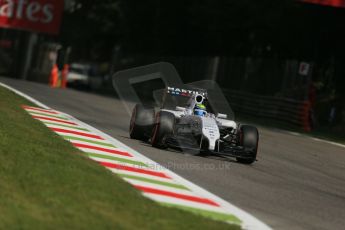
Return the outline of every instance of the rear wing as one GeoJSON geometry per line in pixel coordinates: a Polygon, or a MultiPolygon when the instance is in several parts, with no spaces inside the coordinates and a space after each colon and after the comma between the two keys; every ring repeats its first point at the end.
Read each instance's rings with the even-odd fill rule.
{"type": "Polygon", "coordinates": [[[166,89],[166,93],[174,95],[177,95],[187,97],[191,97],[197,95],[201,95],[207,98],[207,90],[203,89],[199,89],[191,88],[190,89],[175,87],[169,87],[169,85],[166,89]]]}

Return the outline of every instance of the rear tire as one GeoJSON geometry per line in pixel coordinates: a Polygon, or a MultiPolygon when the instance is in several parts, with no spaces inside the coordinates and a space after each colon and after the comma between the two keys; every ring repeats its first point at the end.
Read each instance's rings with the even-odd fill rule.
{"type": "Polygon", "coordinates": [[[153,108],[145,107],[143,105],[137,104],[134,108],[132,113],[129,130],[130,138],[133,139],[144,141],[148,141],[151,135],[151,132],[154,124],[154,120],[155,112],[153,108]]]}
{"type": "Polygon", "coordinates": [[[245,125],[241,125],[240,128],[241,133],[242,137],[241,140],[241,144],[244,148],[244,150],[248,153],[250,153],[251,157],[249,158],[243,158],[237,157],[236,160],[240,163],[247,164],[251,164],[255,162],[256,160],[257,155],[259,138],[259,134],[257,128],[253,126],[245,125]]]}
{"type": "Polygon", "coordinates": [[[165,139],[168,135],[172,135],[174,132],[175,121],[175,117],[174,114],[168,112],[162,111],[160,111],[156,116],[155,124],[153,130],[151,139],[151,143],[153,147],[162,148],[164,148],[163,149],[168,147],[165,141],[165,139]]]}

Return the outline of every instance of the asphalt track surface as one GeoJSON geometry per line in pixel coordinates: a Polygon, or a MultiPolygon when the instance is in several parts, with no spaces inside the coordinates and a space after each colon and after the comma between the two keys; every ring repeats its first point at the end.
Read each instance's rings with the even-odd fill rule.
{"type": "Polygon", "coordinates": [[[282,131],[264,128],[259,128],[260,138],[258,162],[251,166],[238,164],[234,161],[213,157],[202,157],[188,156],[176,151],[166,151],[153,148],[145,143],[129,139],[128,130],[130,117],[124,108],[122,102],[117,99],[73,90],[52,89],[45,85],[0,77],[0,81],[21,91],[53,108],[67,113],[112,136],[148,157],[182,176],[187,179],[252,214],[275,229],[287,229],[291,230],[308,229],[345,229],[345,148],[327,143],[317,141],[307,137],[293,135],[282,131]]]}

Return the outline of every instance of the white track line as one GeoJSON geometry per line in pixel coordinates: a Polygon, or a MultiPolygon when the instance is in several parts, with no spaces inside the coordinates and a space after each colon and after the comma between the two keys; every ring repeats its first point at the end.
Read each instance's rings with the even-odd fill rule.
{"type": "MultiPolygon", "coordinates": [[[[253,216],[230,203],[187,180],[173,172],[167,169],[143,155],[126,145],[114,138],[85,123],[67,114],[61,112],[64,116],[69,117],[73,121],[82,126],[86,128],[92,132],[104,138],[114,145],[121,148],[126,149],[130,153],[135,156],[136,159],[141,159],[144,163],[152,165],[156,165],[160,170],[156,170],[154,171],[162,172],[173,178],[173,180],[187,187],[193,191],[198,194],[219,204],[224,210],[242,220],[242,228],[249,230],[270,230],[271,228],[253,216]]],[[[50,109],[49,107],[29,96],[13,88],[2,83],[0,85],[27,99],[41,108],[50,109]]],[[[124,174],[128,172],[123,171],[124,174]]],[[[150,195],[144,194],[148,197],[150,195]]]]}
{"type": "Polygon", "coordinates": [[[343,144],[342,144],[335,142],[322,139],[317,138],[310,136],[308,136],[308,135],[295,132],[281,130],[281,131],[291,135],[296,136],[303,137],[311,139],[315,141],[321,142],[333,145],[340,147],[345,148],[345,145],[343,144]]]}
{"type": "Polygon", "coordinates": [[[52,109],[47,106],[31,97],[26,94],[19,91],[13,88],[12,87],[0,82],[0,86],[1,86],[8,89],[13,92],[20,96],[21,96],[26,99],[30,101],[40,107],[46,109],[52,109]]]}
{"type": "Polygon", "coordinates": [[[321,142],[322,142],[334,145],[340,147],[345,148],[345,145],[343,144],[338,143],[334,142],[321,139],[312,137],[308,137],[316,141],[321,142]]]}

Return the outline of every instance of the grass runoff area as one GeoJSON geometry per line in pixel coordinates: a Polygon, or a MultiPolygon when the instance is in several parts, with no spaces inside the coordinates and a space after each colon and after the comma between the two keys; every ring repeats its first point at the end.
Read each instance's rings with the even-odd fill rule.
{"type": "Polygon", "coordinates": [[[0,229],[116,229],[239,229],[239,227],[205,218],[178,209],[161,206],[150,200],[145,198],[134,188],[106,169],[85,157],[68,142],[59,137],[39,122],[35,120],[20,107],[24,104],[33,105],[27,101],[11,92],[0,87],[0,229]]]}

